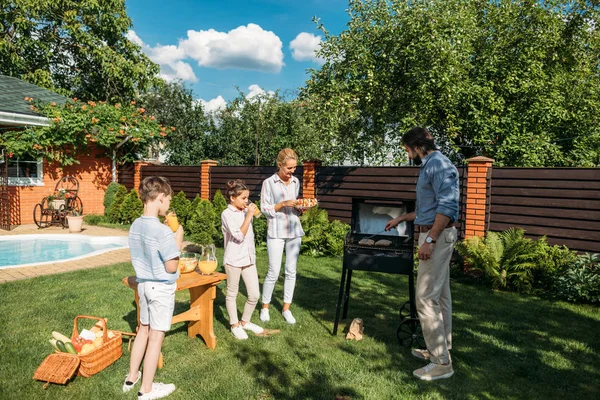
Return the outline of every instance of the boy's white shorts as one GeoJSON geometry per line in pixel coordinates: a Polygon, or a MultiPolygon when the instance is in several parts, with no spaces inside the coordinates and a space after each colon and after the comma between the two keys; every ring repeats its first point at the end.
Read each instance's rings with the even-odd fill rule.
{"type": "Polygon", "coordinates": [[[173,315],[175,300],[176,283],[146,282],[138,283],[138,288],[140,315],[140,321],[142,325],[150,325],[151,329],[159,331],[169,331],[173,315]]]}

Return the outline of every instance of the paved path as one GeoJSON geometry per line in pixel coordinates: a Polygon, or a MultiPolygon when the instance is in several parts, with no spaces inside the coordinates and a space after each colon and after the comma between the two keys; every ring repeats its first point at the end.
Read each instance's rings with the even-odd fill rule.
{"type": "MultiPolygon", "coordinates": [[[[45,275],[72,271],[76,270],[92,268],[124,262],[130,262],[130,256],[129,249],[118,249],[95,256],[68,262],[58,262],[36,266],[12,268],[0,268],[0,283],[45,275]]],[[[69,231],[60,227],[51,227],[40,229],[35,225],[22,225],[10,231],[0,230],[0,235],[46,234],[62,234],[69,235],[69,231]]],[[[84,225],[84,229],[81,234],[93,236],[127,236],[128,232],[123,230],[84,225]]]]}

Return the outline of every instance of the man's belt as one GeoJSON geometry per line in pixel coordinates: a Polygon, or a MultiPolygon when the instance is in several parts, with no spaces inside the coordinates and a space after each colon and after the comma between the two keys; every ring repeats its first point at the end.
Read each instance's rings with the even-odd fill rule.
{"type": "MultiPolygon", "coordinates": [[[[419,232],[426,232],[432,229],[433,225],[418,225],[417,228],[419,232]]],[[[447,226],[443,229],[446,229],[454,227],[454,222],[449,222],[447,226]]]]}

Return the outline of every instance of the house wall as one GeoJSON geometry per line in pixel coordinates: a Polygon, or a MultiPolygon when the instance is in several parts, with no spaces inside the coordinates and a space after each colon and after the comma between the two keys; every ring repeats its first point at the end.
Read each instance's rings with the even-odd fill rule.
{"type": "Polygon", "coordinates": [[[103,150],[92,149],[91,154],[78,157],[80,164],[76,164],[66,167],[60,168],[57,164],[44,161],[44,186],[9,187],[11,202],[11,225],[34,223],[33,214],[35,205],[41,202],[43,198],[53,193],[57,182],[64,176],[73,175],[79,182],[79,188],[78,195],[83,202],[83,214],[100,214],[104,213],[103,201],[106,188],[111,181],[111,160],[103,150]]]}

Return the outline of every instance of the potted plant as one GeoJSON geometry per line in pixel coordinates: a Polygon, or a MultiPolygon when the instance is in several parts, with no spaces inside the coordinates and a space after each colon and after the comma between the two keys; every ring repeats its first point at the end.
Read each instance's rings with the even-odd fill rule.
{"type": "Polygon", "coordinates": [[[82,231],[83,215],[81,215],[78,211],[74,210],[67,215],[67,219],[69,230],[69,232],[74,233],[78,233],[82,231]]]}
{"type": "Polygon", "coordinates": [[[73,197],[71,193],[68,190],[61,188],[54,194],[47,196],[48,205],[50,209],[59,210],[65,206],[66,200],[73,197]]]}

